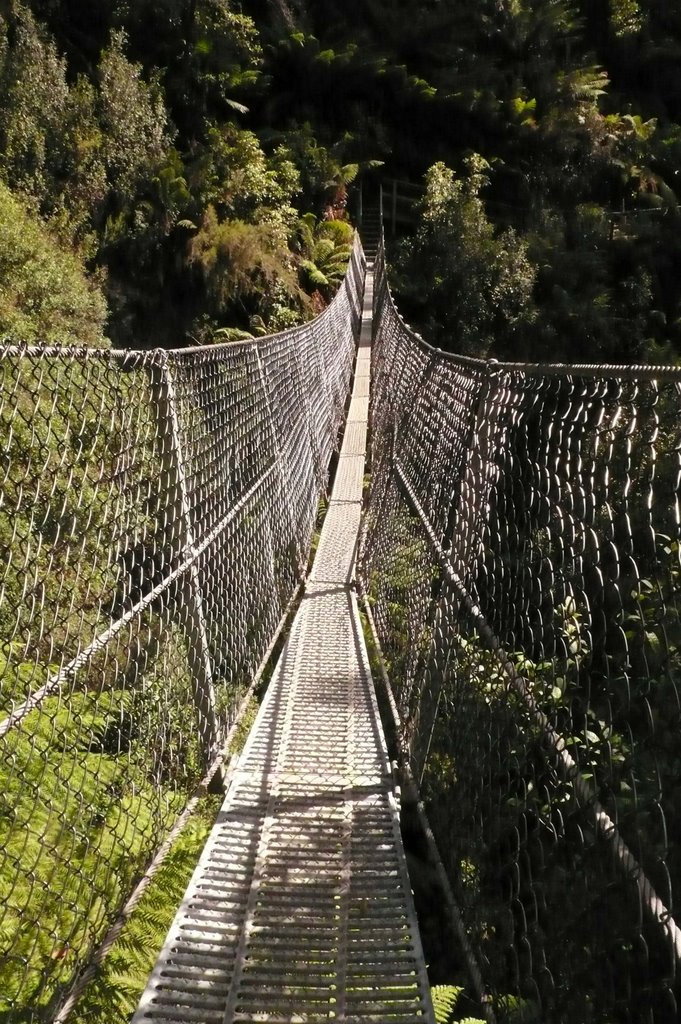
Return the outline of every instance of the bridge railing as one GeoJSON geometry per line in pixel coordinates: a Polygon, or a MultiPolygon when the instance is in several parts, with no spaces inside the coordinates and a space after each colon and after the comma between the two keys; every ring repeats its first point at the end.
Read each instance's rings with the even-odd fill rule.
{"type": "Polygon", "coordinates": [[[430,348],[403,323],[392,302],[380,253],[377,265],[372,417],[372,487],[360,570],[395,690],[407,748],[477,963],[501,1020],[669,1022],[678,1019],[681,890],[681,368],[512,365],[458,358],[430,348]]]}
{"type": "Polygon", "coordinates": [[[312,531],[346,402],[361,311],[363,256],[357,241],[344,284],[332,304],[314,322],[263,339],[169,353],[0,347],[0,869],[0,1018],[7,1022],[50,1021],[200,783],[205,787],[219,769],[225,740],[305,572],[312,531]]]}

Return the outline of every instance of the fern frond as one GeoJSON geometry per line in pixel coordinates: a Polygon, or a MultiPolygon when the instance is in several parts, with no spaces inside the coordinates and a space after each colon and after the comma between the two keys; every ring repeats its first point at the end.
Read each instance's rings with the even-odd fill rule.
{"type": "Polygon", "coordinates": [[[334,242],[336,246],[351,247],[354,231],[353,227],[349,222],[335,219],[321,222],[316,232],[320,238],[331,238],[334,242]]]}
{"type": "Polygon", "coordinates": [[[607,72],[598,66],[591,66],[577,69],[561,76],[563,89],[575,100],[595,104],[606,93],[610,83],[607,72]]]}
{"type": "Polygon", "coordinates": [[[435,1016],[436,1024],[453,1024],[453,1016],[460,997],[463,991],[462,987],[450,985],[438,985],[431,988],[431,994],[435,1016]]]}
{"type": "Polygon", "coordinates": [[[331,256],[334,252],[335,248],[335,244],[333,240],[329,238],[322,238],[315,244],[311,258],[314,263],[321,267],[331,256]]]}

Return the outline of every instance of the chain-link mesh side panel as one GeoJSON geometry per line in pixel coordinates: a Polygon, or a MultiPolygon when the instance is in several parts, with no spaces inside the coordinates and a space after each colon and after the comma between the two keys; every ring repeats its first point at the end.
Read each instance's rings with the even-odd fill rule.
{"type": "Polygon", "coordinates": [[[219,752],[245,689],[262,660],[304,571],[319,495],[334,445],[351,374],[363,269],[358,246],[345,284],[330,307],[314,323],[256,342],[177,352],[129,353],[62,349],[0,349],[0,901],[0,1016],[6,1023],[49,1021],[219,752]]]}
{"type": "Polygon", "coordinates": [[[164,471],[154,412],[154,365],[150,359],[118,361],[104,354],[3,355],[0,427],[3,438],[3,473],[0,527],[2,546],[0,768],[0,863],[2,955],[0,1001],[6,1020],[39,1018],[58,988],[79,967],[124,897],[200,776],[199,726],[187,664],[186,634],[176,610],[180,577],[171,578],[177,562],[159,522],[161,508],[173,506],[172,481],[164,471]]]}
{"type": "Polygon", "coordinates": [[[679,621],[681,436],[681,372],[667,368],[553,367],[503,365],[449,357],[430,349],[399,320],[383,280],[378,292],[374,374],[372,488],[360,568],[400,706],[406,743],[471,941],[502,1021],[520,1018],[545,1022],[671,1022],[678,1019],[681,904],[681,626],[679,621]]]}

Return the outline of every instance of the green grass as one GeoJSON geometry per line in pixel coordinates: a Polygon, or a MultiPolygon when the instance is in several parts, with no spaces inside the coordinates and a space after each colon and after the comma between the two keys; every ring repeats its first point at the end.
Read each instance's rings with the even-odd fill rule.
{"type": "Polygon", "coordinates": [[[75,966],[85,963],[144,867],[160,836],[169,829],[186,801],[186,794],[167,787],[157,787],[144,771],[134,745],[125,753],[106,753],[98,744],[103,723],[122,712],[129,697],[118,692],[103,695],[73,694],[64,707],[60,698],[50,698],[6,736],[0,768],[0,942],[12,951],[0,968],[0,1010],[36,1010],[47,1005],[58,988],[70,979],[75,966]]]}
{"type": "Polygon", "coordinates": [[[220,794],[204,798],[178,839],[128,922],[71,1016],[72,1024],[126,1024],[136,1009],[140,997],[213,824],[222,801],[220,794]]]}
{"type": "MultiPolygon", "coordinates": [[[[210,795],[201,801],[196,811],[174,844],[167,858],[153,880],[78,1004],[72,1017],[73,1024],[126,1024],[135,1010],[174,917],[215,820],[223,799],[221,795],[210,795]]],[[[241,751],[255,719],[259,706],[257,698],[252,697],[245,708],[230,746],[230,753],[235,754],[241,751]]]]}

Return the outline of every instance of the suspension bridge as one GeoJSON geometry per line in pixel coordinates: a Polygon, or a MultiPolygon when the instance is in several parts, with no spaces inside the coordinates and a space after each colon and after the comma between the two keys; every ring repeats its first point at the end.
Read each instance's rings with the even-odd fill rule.
{"type": "Polygon", "coordinates": [[[313,323],[255,341],[164,353],[4,346],[0,352],[0,431],[2,435],[0,640],[0,1020],[7,1023],[77,1020],[80,998],[142,899],[171,845],[212,791],[224,800],[133,1018],[133,1022],[340,1021],[408,1024],[435,1020],[425,962],[441,981],[429,917],[448,922],[446,959],[490,1022],[677,1021],[681,932],[676,924],[681,870],[680,532],[681,370],[662,367],[544,366],[464,359],[432,349],[403,323],[390,297],[382,251],[368,263],[358,240],[343,285],[331,306],[313,323]],[[272,673],[243,750],[235,746],[237,728],[272,673]],[[422,905],[423,950],[411,887],[422,905]]]}

